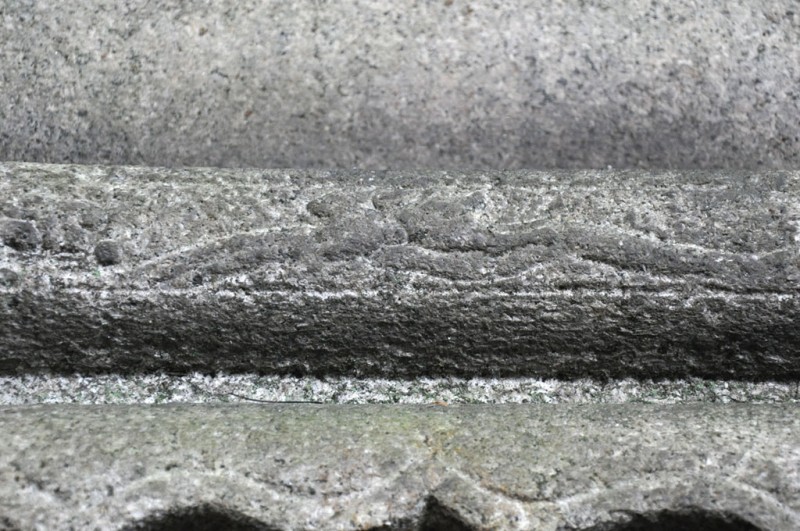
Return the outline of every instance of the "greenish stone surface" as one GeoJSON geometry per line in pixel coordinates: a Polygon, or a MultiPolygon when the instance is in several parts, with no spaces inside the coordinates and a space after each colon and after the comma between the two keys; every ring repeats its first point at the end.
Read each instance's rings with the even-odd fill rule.
{"type": "Polygon", "coordinates": [[[278,405],[194,406],[37,406],[0,408],[0,427],[5,439],[0,451],[0,517],[20,529],[163,529],[164,522],[197,522],[204,518],[241,522],[242,529],[401,529],[414,529],[445,522],[457,529],[526,529],[551,530],[624,529],[625,522],[670,522],[726,524],[719,529],[793,530],[800,526],[800,416],[796,405],[607,405],[381,406],[278,405]]]}

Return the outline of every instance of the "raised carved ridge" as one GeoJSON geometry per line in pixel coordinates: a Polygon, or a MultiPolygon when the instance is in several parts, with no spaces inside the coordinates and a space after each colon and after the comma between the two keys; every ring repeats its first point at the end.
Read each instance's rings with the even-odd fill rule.
{"type": "Polygon", "coordinates": [[[788,379],[800,376],[800,332],[795,324],[800,315],[800,178],[796,172],[595,172],[391,173],[129,168],[7,164],[0,166],[0,194],[6,198],[0,217],[0,337],[9,348],[0,361],[0,372],[187,370],[411,376],[423,374],[637,377],[722,377],[788,379]],[[411,354],[412,360],[395,357],[396,348],[411,354]]]}

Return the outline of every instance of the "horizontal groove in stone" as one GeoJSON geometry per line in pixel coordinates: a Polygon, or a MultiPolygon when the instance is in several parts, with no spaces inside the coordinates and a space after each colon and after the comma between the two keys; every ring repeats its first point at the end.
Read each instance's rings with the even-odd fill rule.
{"type": "Polygon", "coordinates": [[[0,373],[189,371],[411,377],[420,375],[578,377],[798,379],[800,373],[800,174],[796,172],[647,172],[631,171],[493,172],[393,172],[184,169],[9,164],[0,164],[0,343],[0,373]]]}
{"type": "Polygon", "coordinates": [[[714,529],[790,531],[800,527],[800,418],[794,405],[625,405],[387,406],[242,405],[232,406],[37,406],[0,408],[0,521],[12,529],[134,529],[172,529],[177,523],[203,520],[241,523],[241,529],[426,529],[444,521],[457,529],[617,530],[636,529],[669,529],[667,522],[688,522],[687,529],[716,522],[714,529]],[[662,525],[641,526],[649,520],[662,525]]]}

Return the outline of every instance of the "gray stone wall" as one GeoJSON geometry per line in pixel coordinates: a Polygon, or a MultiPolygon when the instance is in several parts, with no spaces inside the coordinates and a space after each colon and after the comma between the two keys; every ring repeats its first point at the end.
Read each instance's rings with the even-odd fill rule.
{"type": "Polygon", "coordinates": [[[386,0],[333,1],[233,0],[189,3],[160,0],[94,1],[75,2],[13,1],[0,5],[0,160],[190,166],[404,169],[425,168],[495,169],[510,168],[797,168],[800,158],[800,10],[793,0],[717,2],[671,1],[428,0],[401,2],[386,0]]]}

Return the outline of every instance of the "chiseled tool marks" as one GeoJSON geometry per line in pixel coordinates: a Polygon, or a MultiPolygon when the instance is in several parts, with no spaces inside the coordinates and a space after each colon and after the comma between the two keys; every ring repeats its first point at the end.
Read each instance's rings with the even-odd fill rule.
{"type": "Polygon", "coordinates": [[[379,272],[416,272],[447,287],[449,282],[497,281],[535,270],[539,273],[524,280],[527,285],[557,287],[569,283],[602,284],[608,287],[682,285],[688,279],[701,286],[738,292],[769,292],[795,287],[799,280],[795,221],[790,213],[798,199],[797,176],[792,173],[733,175],[725,182],[694,183],[676,174],[628,175],[617,184],[610,172],[569,173],[554,182],[537,172],[508,184],[475,174],[460,175],[443,184],[433,174],[428,182],[381,182],[381,174],[365,183],[364,173],[354,173],[345,185],[321,172],[314,174],[218,170],[147,170],[139,168],[93,168],[5,164],[1,185],[7,199],[2,206],[4,243],[16,260],[45,250],[54,261],[48,269],[69,284],[96,286],[96,249],[102,242],[120,247],[119,257],[103,265],[119,264],[112,283],[126,285],[124,271],[134,285],[189,287],[205,282],[234,282],[244,274],[265,289],[276,282],[269,273],[306,267],[304,281],[325,285],[308,268],[338,268],[363,256],[372,286],[380,285],[379,272]]]}

